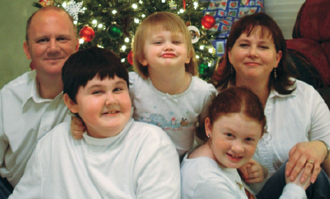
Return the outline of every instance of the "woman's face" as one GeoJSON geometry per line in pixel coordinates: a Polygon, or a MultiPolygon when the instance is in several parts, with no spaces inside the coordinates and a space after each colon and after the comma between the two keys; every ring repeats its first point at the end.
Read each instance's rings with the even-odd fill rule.
{"type": "Polygon", "coordinates": [[[236,72],[236,85],[239,85],[240,81],[253,80],[253,81],[257,80],[259,82],[269,81],[270,74],[273,69],[277,67],[280,60],[282,56],[282,51],[276,52],[275,45],[273,41],[272,37],[269,32],[265,27],[262,34],[262,29],[260,26],[256,26],[252,31],[249,37],[246,33],[242,33],[236,41],[233,46],[229,51],[228,55],[230,62],[233,66],[236,72]]]}
{"type": "Polygon", "coordinates": [[[253,156],[257,146],[258,142],[261,137],[262,133],[262,125],[258,121],[247,116],[241,113],[230,113],[221,116],[213,122],[212,126],[208,117],[205,121],[206,134],[210,136],[208,143],[210,147],[213,154],[214,160],[224,167],[229,168],[238,168],[247,163],[253,156]]]}

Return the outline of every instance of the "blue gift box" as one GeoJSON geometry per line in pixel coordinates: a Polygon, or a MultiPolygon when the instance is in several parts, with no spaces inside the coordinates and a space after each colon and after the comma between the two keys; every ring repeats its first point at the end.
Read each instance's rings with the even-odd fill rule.
{"type": "MultiPolygon", "coordinates": [[[[210,3],[208,8],[203,11],[204,15],[208,14],[213,16],[216,21],[215,25],[209,30],[219,31],[220,33],[215,40],[212,40],[212,43],[216,51],[217,56],[221,57],[224,53],[225,50],[226,40],[229,35],[231,28],[232,24],[237,20],[243,16],[259,12],[264,12],[264,0],[209,0],[210,3]]],[[[202,1],[204,0],[199,0],[202,1]]]]}

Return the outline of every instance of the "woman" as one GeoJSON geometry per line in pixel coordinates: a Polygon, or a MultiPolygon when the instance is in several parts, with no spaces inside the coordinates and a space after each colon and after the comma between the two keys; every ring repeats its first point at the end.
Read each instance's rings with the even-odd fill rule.
{"type": "MultiPolygon", "coordinates": [[[[330,133],[330,113],[328,108],[324,101],[314,88],[301,81],[295,79],[290,76],[286,68],[286,44],[282,33],[276,22],[267,15],[263,13],[257,13],[243,17],[234,24],[227,40],[225,55],[222,61],[214,74],[213,78],[216,82],[219,91],[233,85],[240,86],[244,85],[251,89],[259,98],[264,107],[264,111],[267,118],[267,132],[259,142],[256,153],[253,158],[268,169],[270,176],[277,172],[282,164],[288,161],[285,173],[293,181],[303,168],[304,169],[300,179],[302,183],[306,180],[308,175],[312,172],[311,183],[315,182],[318,175],[322,169],[330,176],[330,160],[329,155],[330,133]]],[[[241,169],[242,176],[247,183],[257,182],[252,174],[248,176],[249,172],[245,169],[241,169]]]]}

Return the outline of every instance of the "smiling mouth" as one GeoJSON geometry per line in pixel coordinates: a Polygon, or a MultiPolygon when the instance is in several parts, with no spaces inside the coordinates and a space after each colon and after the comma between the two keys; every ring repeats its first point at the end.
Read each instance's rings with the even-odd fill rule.
{"type": "Polygon", "coordinates": [[[261,64],[254,62],[248,62],[246,63],[245,64],[245,65],[252,66],[259,66],[261,64]]]}
{"type": "Polygon", "coordinates": [[[243,156],[234,155],[230,154],[227,153],[227,155],[233,159],[239,160],[243,159],[243,156]]]}
{"type": "Polygon", "coordinates": [[[54,58],[47,58],[44,60],[49,61],[55,61],[63,59],[62,57],[56,57],[54,58]]]}
{"type": "Polygon", "coordinates": [[[119,111],[109,111],[102,113],[102,115],[106,115],[119,113],[119,111]]]}

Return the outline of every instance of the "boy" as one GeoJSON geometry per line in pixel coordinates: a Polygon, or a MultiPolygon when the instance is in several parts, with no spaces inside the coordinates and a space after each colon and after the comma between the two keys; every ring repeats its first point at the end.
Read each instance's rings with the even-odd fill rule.
{"type": "Polygon", "coordinates": [[[85,124],[86,130],[81,140],[74,140],[70,132],[70,123],[63,123],[57,126],[39,142],[28,164],[23,177],[10,198],[172,198],[180,198],[180,176],[179,161],[175,147],[167,135],[158,127],[144,123],[136,122],[131,118],[131,101],[129,95],[128,73],[125,67],[121,64],[120,59],[108,50],[93,47],[78,52],[72,55],[63,66],[62,77],[64,88],[64,100],[70,111],[80,117],[85,124]]]}

